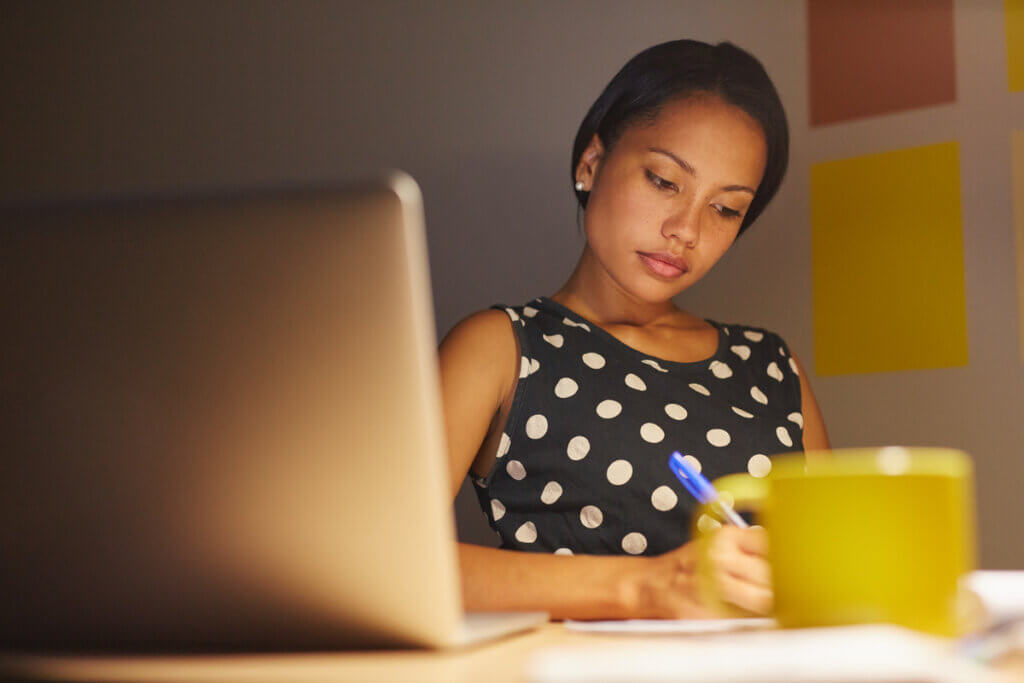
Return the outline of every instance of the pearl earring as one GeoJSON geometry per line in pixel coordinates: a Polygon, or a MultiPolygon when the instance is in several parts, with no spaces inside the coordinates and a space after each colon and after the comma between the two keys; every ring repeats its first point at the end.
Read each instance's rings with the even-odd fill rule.
{"type": "Polygon", "coordinates": [[[584,187],[584,185],[582,181],[577,181],[574,186],[576,191],[582,191],[584,187]]]}

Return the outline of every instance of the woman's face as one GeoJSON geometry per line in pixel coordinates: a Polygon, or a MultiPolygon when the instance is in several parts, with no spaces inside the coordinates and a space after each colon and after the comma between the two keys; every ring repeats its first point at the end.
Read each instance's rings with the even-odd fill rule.
{"type": "Polygon", "coordinates": [[[606,155],[596,136],[582,156],[576,175],[590,193],[583,223],[591,251],[607,276],[628,295],[649,303],[663,302],[696,282],[716,263],[734,241],[763,174],[766,161],[766,141],[760,125],[744,111],[713,96],[705,95],[666,103],[652,123],[637,123],[627,129],[606,155]]]}

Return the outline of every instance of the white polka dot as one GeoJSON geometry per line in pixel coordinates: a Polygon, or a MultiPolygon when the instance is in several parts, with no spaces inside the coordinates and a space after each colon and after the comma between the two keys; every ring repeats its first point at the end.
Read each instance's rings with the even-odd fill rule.
{"type": "Polygon", "coordinates": [[[804,426],[804,422],[802,414],[799,412],[793,412],[786,417],[791,421],[798,425],[802,429],[804,426]]]}
{"type": "Polygon", "coordinates": [[[632,389],[639,391],[645,391],[647,387],[644,381],[640,377],[633,373],[628,373],[625,378],[625,384],[632,389]]]}
{"type": "Polygon", "coordinates": [[[598,369],[603,368],[606,362],[603,356],[593,352],[590,352],[583,354],[582,359],[587,366],[593,369],[598,369]]]}
{"type": "Polygon", "coordinates": [[[492,516],[495,522],[499,520],[505,515],[506,509],[504,505],[500,501],[496,499],[492,499],[491,504],[492,516]]]}
{"type": "Polygon", "coordinates": [[[590,447],[589,440],[585,437],[580,435],[572,438],[569,442],[567,448],[567,454],[570,459],[576,461],[583,459],[589,453],[590,447]]]}
{"type": "Polygon", "coordinates": [[[641,362],[648,365],[653,368],[661,372],[666,373],[669,371],[661,367],[655,360],[649,359],[643,359],[641,362]]]}
{"type": "Polygon", "coordinates": [[[553,334],[550,336],[543,334],[540,336],[549,344],[553,345],[556,349],[560,349],[565,341],[561,334],[553,334]]]}
{"type": "Polygon", "coordinates": [[[699,531],[703,533],[708,533],[723,526],[720,522],[705,514],[702,514],[698,520],[697,526],[699,531]]]}
{"type": "Polygon", "coordinates": [[[753,399],[759,403],[767,405],[768,400],[765,394],[756,385],[751,388],[750,394],[753,399]]]}
{"type": "Polygon", "coordinates": [[[585,323],[580,323],[576,326],[580,328],[581,328],[588,332],[590,332],[591,331],[589,326],[585,323]]]}
{"type": "Polygon", "coordinates": [[[564,325],[572,327],[576,327],[577,325],[575,322],[570,319],[564,316],[563,321],[562,321],[564,325]]]}
{"type": "Polygon", "coordinates": [[[720,379],[725,379],[731,377],[733,373],[728,365],[720,361],[715,360],[710,364],[709,368],[715,376],[720,379]]]}
{"type": "Polygon", "coordinates": [[[647,547],[647,540],[640,532],[631,532],[622,539],[621,545],[624,551],[630,554],[635,555],[642,554],[647,547]]]}
{"type": "Polygon", "coordinates": [[[744,331],[744,336],[748,339],[754,342],[759,342],[763,339],[764,335],[762,332],[758,331],[746,330],[748,331],[744,331]]]}
{"type": "Polygon", "coordinates": [[[783,381],[783,376],[782,372],[778,366],[776,362],[772,361],[767,368],[767,372],[768,376],[780,382],[783,381]]]}
{"type": "Polygon", "coordinates": [[[535,542],[537,538],[537,531],[533,522],[526,522],[519,527],[515,533],[516,540],[522,543],[529,544],[535,542]]]}
{"type": "Polygon", "coordinates": [[[555,387],[554,393],[560,398],[567,398],[576,394],[578,390],[578,385],[572,378],[564,377],[559,380],[555,387]]]}
{"type": "Polygon", "coordinates": [[[799,370],[797,365],[793,357],[790,357],[788,360],[791,370],[792,369],[793,373],[799,376],[799,370]]]}
{"type": "Polygon", "coordinates": [[[652,506],[659,511],[667,511],[672,509],[677,505],[678,501],[677,495],[670,487],[663,485],[654,490],[651,497],[652,506]]]}
{"type": "Polygon", "coordinates": [[[785,357],[786,354],[784,349],[781,345],[779,348],[779,355],[785,357]]]}
{"type": "Polygon", "coordinates": [[[537,315],[538,311],[537,309],[530,306],[525,306],[523,309],[523,313],[525,317],[532,318],[537,315]]]}
{"type": "Polygon", "coordinates": [[[511,443],[511,439],[507,434],[503,432],[501,437],[498,451],[496,457],[500,458],[505,456],[508,452],[510,448],[511,443]]]}
{"type": "Polygon", "coordinates": [[[521,360],[520,374],[520,378],[524,378],[529,375],[530,361],[527,357],[523,356],[521,360]]]}
{"type": "Polygon", "coordinates": [[[600,509],[592,505],[587,505],[582,508],[580,512],[580,519],[582,524],[587,528],[594,529],[601,525],[603,518],[603,514],[600,509]]]}
{"type": "Polygon", "coordinates": [[[557,501],[560,496],[562,495],[563,491],[562,487],[555,481],[551,481],[546,484],[541,495],[541,501],[544,503],[549,505],[557,501]]]}
{"type": "Polygon", "coordinates": [[[531,375],[535,373],[539,369],[540,365],[538,359],[531,359],[530,362],[529,374],[531,375]]]}
{"type": "Polygon", "coordinates": [[[788,431],[784,426],[777,427],[776,433],[779,440],[784,446],[789,447],[793,446],[793,442],[790,435],[788,431]]]}
{"type": "Polygon", "coordinates": [[[611,463],[607,469],[606,474],[608,481],[612,484],[617,486],[625,484],[632,477],[633,469],[632,464],[622,458],[611,463]]]}
{"type": "Polygon", "coordinates": [[[726,447],[731,441],[731,437],[727,431],[723,429],[716,428],[708,431],[706,435],[708,442],[717,447],[726,447]]]}
{"type": "Polygon", "coordinates": [[[736,414],[742,417],[750,419],[755,416],[751,413],[734,406],[731,410],[736,414]]]}
{"type": "Polygon", "coordinates": [[[596,411],[599,416],[606,419],[614,418],[621,413],[622,407],[620,403],[611,399],[606,399],[598,404],[596,411]]]}
{"type": "Polygon", "coordinates": [[[519,460],[510,460],[506,466],[506,470],[509,476],[517,481],[525,478],[526,472],[524,465],[519,460]]]}
{"type": "Polygon", "coordinates": [[[574,554],[572,550],[568,548],[562,547],[553,552],[555,555],[559,555],[570,556],[574,554]]]}
{"type": "Polygon", "coordinates": [[[751,351],[749,347],[745,345],[735,345],[730,347],[731,351],[737,355],[743,360],[748,360],[751,354],[751,351]]]}
{"type": "Polygon", "coordinates": [[[689,454],[683,456],[684,462],[692,468],[695,472],[700,473],[702,470],[702,465],[699,460],[695,457],[689,454]]]}
{"type": "Polygon", "coordinates": [[[688,413],[684,407],[678,404],[670,403],[665,406],[665,413],[671,418],[677,420],[684,420],[687,416],[688,413]]]}
{"type": "Polygon", "coordinates": [[[890,475],[899,475],[904,473],[909,469],[911,462],[911,456],[909,451],[905,447],[892,446],[882,448],[878,452],[876,458],[879,467],[883,473],[890,475]]]}
{"type": "Polygon", "coordinates": [[[707,388],[702,385],[698,383],[690,383],[688,386],[694,391],[701,394],[706,396],[710,396],[710,392],[707,388]]]}
{"type": "Polygon", "coordinates": [[[526,423],[526,433],[529,438],[534,439],[538,439],[542,437],[546,434],[548,427],[548,423],[546,417],[540,414],[535,414],[528,419],[526,423]]]}
{"type": "Polygon", "coordinates": [[[640,431],[641,437],[646,441],[650,443],[658,443],[662,441],[665,435],[664,432],[657,424],[648,422],[642,425],[640,431]]]}
{"type": "Polygon", "coordinates": [[[519,321],[519,317],[518,315],[513,309],[509,308],[505,308],[506,311],[510,317],[513,321],[519,321]]]}
{"type": "Polygon", "coordinates": [[[728,335],[730,334],[729,328],[727,326],[723,326],[723,328],[722,328],[725,334],[728,335]]]}
{"type": "Polygon", "coordinates": [[[768,457],[762,454],[755,454],[748,460],[747,469],[752,476],[761,478],[767,476],[771,469],[771,462],[768,457]]]}

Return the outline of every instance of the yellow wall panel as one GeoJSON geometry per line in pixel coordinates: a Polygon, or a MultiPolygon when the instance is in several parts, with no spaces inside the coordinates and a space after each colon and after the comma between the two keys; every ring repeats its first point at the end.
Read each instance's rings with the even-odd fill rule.
{"type": "Polygon", "coordinates": [[[959,151],[956,141],[816,164],[811,170],[812,272],[816,370],[819,376],[958,366],[968,363],[960,190],[959,151]]]}
{"type": "Polygon", "coordinates": [[[1009,89],[1012,92],[1024,91],[1024,0],[1005,0],[1005,15],[1007,58],[1009,89]]]}

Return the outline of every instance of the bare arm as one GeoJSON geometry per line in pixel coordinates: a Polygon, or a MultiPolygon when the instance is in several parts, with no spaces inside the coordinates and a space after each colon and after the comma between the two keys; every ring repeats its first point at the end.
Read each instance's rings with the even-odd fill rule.
{"type": "Polygon", "coordinates": [[[809,383],[805,369],[794,353],[792,357],[798,368],[801,391],[801,412],[804,420],[803,437],[804,449],[809,451],[814,450],[827,450],[831,448],[829,439],[821,412],[814,394],[809,383]]]}
{"type": "MultiPolygon", "coordinates": [[[[559,556],[497,549],[459,543],[459,556],[465,607],[472,610],[545,610],[555,618],[699,617],[716,616],[700,603],[695,584],[695,551],[691,544],[657,557],[607,556],[559,556]]],[[[519,351],[507,317],[498,310],[478,312],[457,324],[442,341],[439,351],[445,419],[448,440],[450,484],[453,498],[473,463],[497,411],[514,389],[519,370],[519,351]]],[[[728,600],[753,612],[764,613],[770,608],[771,597],[764,558],[765,545],[756,529],[749,533],[721,534],[721,552],[716,554],[723,576],[729,574],[728,600]]]]}

